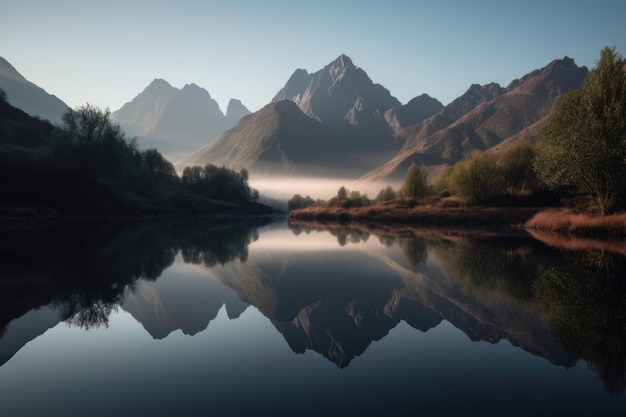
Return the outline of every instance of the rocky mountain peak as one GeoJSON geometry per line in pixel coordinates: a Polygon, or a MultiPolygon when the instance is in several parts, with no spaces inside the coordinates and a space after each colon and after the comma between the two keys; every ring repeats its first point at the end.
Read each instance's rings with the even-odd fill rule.
{"type": "Polygon", "coordinates": [[[380,121],[382,114],[387,110],[401,104],[385,88],[378,84],[374,84],[365,71],[355,66],[350,58],[343,54],[320,70],[312,74],[308,74],[305,70],[297,70],[272,101],[289,100],[294,101],[306,115],[332,127],[346,128],[350,126],[359,128],[380,121]]]}

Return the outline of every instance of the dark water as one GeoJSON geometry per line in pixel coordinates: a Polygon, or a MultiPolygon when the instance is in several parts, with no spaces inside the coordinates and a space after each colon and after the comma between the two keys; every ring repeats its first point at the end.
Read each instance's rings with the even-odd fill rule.
{"type": "Polygon", "coordinates": [[[4,226],[0,246],[0,416],[25,416],[362,415],[623,415],[626,410],[626,258],[609,250],[573,251],[553,248],[528,236],[470,235],[441,230],[396,232],[340,227],[293,226],[280,221],[269,224],[144,223],[74,223],[34,228],[4,226]]]}

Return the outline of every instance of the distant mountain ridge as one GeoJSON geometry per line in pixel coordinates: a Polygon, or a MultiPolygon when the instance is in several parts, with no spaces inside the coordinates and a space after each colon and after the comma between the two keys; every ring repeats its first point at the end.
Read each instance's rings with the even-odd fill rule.
{"type": "Polygon", "coordinates": [[[68,109],[67,105],[57,97],[46,92],[45,90],[24,78],[6,59],[0,57],[0,87],[7,95],[8,101],[11,105],[24,111],[31,116],[35,116],[53,123],[59,122],[63,113],[68,109]]]}
{"type": "Polygon", "coordinates": [[[208,91],[194,84],[188,84],[178,90],[163,79],[154,79],[140,94],[112,114],[112,119],[121,125],[130,136],[137,136],[143,148],[156,148],[170,158],[188,153],[218,138],[223,132],[236,124],[239,119],[250,112],[239,100],[230,100],[226,114],[222,113],[217,102],[211,97],[208,91]]]}

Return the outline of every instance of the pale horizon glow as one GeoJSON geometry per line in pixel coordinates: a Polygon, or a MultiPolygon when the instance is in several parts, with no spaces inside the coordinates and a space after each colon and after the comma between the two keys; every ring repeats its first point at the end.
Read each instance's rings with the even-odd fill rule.
{"type": "Polygon", "coordinates": [[[238,99],[253,112],[269,102],[297,68],[315,72],[345,53],[377,83],[381,84],[403,103],[425,92],[446,104],[462,94],[473,84],[496,82],[503,86],[535,69],[568,55],[579,65],[593,67],[603,46],[615,46],[623,55],[626,47],[625,2],[616,0],[580,1],[530,1],[509,3],[491,0],[465,1],[322,1],[305,3],[285,0],[262,2],[249,0],[227,1],[118,1],[97,2],[32,0],[3,2],[0,18],[0,56],[6,59],[25,77],[73,107],[88,103],[114,111],[137,96],[154,78],[162,78],[178,89],[192,82],[207,90],[224,111],[230,98],[238,99]]]}

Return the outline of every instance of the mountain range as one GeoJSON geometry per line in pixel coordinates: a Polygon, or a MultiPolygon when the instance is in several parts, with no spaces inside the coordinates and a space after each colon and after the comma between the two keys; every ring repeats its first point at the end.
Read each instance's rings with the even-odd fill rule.
{"type": "MultiPolygon", "coordinates": [[[[384,87],[373,82],[364,70],[358,67],[345,54],[341,56],[314,73],[298,68],[267,105],[253,114],[238,100],[231,99],[225,115],[208,91],[192,83],[178,89],[161,79],[156,79],[131,101],[112,113],[113,120],[119,123],[131,137],[136,135],[142,148],[157,148],[181,170],[186,166],[212,164],[249,170],[252,175],[337,177],[370,182],[399,183],[412,162],[435,168],[456,163],[472,151],[497,151],[517,142],[532,141],[567,91],[581,87],[588,71],[567,57],[553,61],[544,67],[531,72],[503,87],[496,83],[470,86],[466,92],[445,106],[435,98],[422,93],[403,105],[384,87]]],[[[27,112],[55,121],[68,106],[26,80],[6,60],[0,60],[0,87],[7,93],[9,101],[27,112]]]]}
{"type": "Polygon", "coordinates": [[[222,113],[217,102],[211,97],[208,91],[194,84],[187,84],[181,89],[177,89],[164,80],[156,79],[131,101],[125,104],[118,110],[112,113],[112,119],[121,125],[129,136],[136,137],[143,148],[156,148],[167,157],[175,159],[200,147],[216,139],[226,130],[234,126],[241,118],[251,112],[238,100],[231,99],[228,105],[226,114],[222,113]]]}
{"type": "Polygon", "coordinates": [[[178,167],[210,163],[248,169],[255,174],[306,176],[313,174],[330,177],[359,178],[363,181],[399,182],[412,162],[431,167],[453,164],[474,150],[486,151],[499,149],[519,141],[528,141],[534,138],[567,91],[581,87],[588,72],[587,67],[579,67],[568,57],[553,61],[546,66],[511,82],[506,88],[494,83],[483,85],[471,85],[465,93],[445,106],[425,93],[403,105],[383,87],[375,83],[344,54],[322,69],[312,74],[302,69],[297,69],[270,103],[259,111],[240,120],[237,126],[226,132],[216,141],[190,154],[179,162],[178,167]]]}

